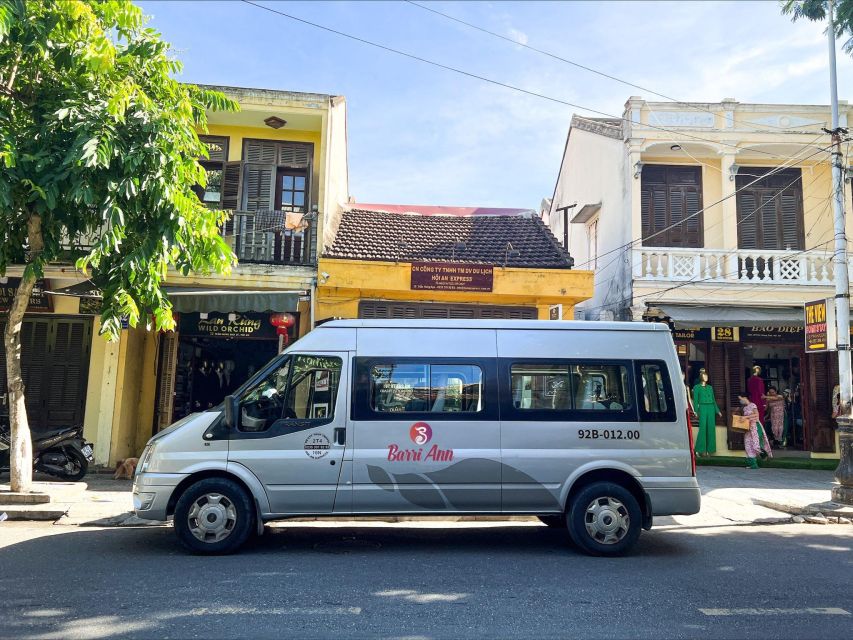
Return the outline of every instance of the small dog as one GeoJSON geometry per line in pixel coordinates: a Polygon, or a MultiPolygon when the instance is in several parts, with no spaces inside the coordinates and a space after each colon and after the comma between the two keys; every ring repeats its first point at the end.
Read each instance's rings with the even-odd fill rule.
{"type": "Polygon", "coordinates": [[[115,472],[114,479],[132,479],[139,460],[139,458],[133,457],[121,460],[117,463],[115,472]]]}

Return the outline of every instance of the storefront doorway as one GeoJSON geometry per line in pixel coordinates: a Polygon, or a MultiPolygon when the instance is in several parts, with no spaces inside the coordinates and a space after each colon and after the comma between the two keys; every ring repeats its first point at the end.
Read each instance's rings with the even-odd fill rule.
{"type": "MultiPolygon", "coordinates": [[[[279,352],[280,338],[271,322],[269,313],[183,313],[178,320],[178,331],[161,335],[158,372],[158,396],[155,432],[191,413],[208,409],[218,404],[279,352]]],[[[296,339],[299,313],[292,313],[295,321],[284,344],[296,339]]]]}
{"type": "MultiPolygon", "coordinates": [[[[744,370],[743,376],[744,389],[755,365],[760,367],[765,389],[769,392],[771,387],[784,398],[784,440],[787,449],[798,450],[808,450],[805,435],[806,422],[804,418],[804,412],[802,388],[802,370],[803,348],[799,345],[749,343],[744,345],[744,354],[743,358],[744,370]]],[[[767,432],[771,438],[772,421],[767,417],[764,421],[767,432]]]]}

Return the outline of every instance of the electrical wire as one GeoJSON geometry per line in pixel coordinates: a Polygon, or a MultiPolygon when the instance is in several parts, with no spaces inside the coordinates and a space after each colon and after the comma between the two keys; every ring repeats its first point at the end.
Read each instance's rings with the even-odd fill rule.
{"type": "MultiPolygon", "coordinates": [[[[674,223],[648,236],[636,238],[624,244],[596,257],[597,259],[616,252],[620,252],[624,249],[629,248],[637,243],[649,240],[668,231],[701,214],[709,208],[716,206],[729,199],[736,196],[739,192],[750,187],[760,181],[790,167],[797,162],[804,162],[817,155],[828,150],[826,148],[822,148],[806,157],[801,159],[797,156],[792,157],[787,161],[775,167],[769,172],[757,178],[751,182],[737,189],[730,194],[724,196],[712,204],[705,206],[676,223],[674,223]]],[[[589,264],[591,260],[586,262],[573,267],[580,268],[589,264]]]]}
{"type": "MultiPolygon", "coordinates": [[[[697,104],[683,101],[626,80],[594,68],[522,42],[453,16],[412,0],[403,0],[409,4],[452,21],[524,48],[585,71],[616,82],[651,94],[685,107],[708,113],[717,116],[716,112],[704,108],[697,104]]],[[[753,124],[737,120],[732,116],[722,114],[724,118],[735,124],[753,124]]],[[[783,131],[790,131],[793,127],[785,127],[768,124],[764,126],[783,131]]],[[[760,132],[770,133],[770,131],[754,130],[754,132],[760,132]]]]}
{"type": "MultiPolygon", "coordinates": [[[[612,119],[634,124],[630,119],[605,112],[568,101],[480,75],[452,66],[441,63],[348,33],[260,4],[251,0],[241,0],[246,4],[317,29],[321,30],[382,50],[473,79],[479,80],[493,85],[519,92],[523,94],[592,113],[612,119]]],[[[682,131],[677,132],[660,126],[649,124],[643,124],[641,126],[669,133],[684,138],[688,138],[716,145],[742,149],[735,144],[701,137],[682,131]]],[[[762,150],[757,149],[753,151],[778,159],[787,157],[762,150]]]]}

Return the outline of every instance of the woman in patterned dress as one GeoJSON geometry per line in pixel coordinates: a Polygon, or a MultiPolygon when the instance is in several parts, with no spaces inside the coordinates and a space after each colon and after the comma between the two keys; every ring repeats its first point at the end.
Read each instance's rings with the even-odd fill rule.
{"type": "Polygon", "coordinates": [[[767,403],[769,416],[773,438],[773,444],[779,446],[783,444],[784,436],[785,408],[785,401],[783,396],[778,393],[775,386],[769,386],[767,394],[764,398],[767,403]]]}
{"type": "Polygon", "coordinates": [[[772,457],[772,453],[769,441],[759,420],[759,411],[757,406],[751,401],[747,395],[741,394],[739,397],[739,401],[742,407],[742,414],[748,418],[750,423],[750,428],[744,435],[744,443],[747,459],[747,468],[758,469],[757,458],[763,453],[768,457],[772,457]]]}

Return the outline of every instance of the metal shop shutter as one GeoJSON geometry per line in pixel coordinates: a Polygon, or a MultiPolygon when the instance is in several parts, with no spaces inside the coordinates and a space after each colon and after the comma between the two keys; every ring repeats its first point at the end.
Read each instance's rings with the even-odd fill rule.
{"type": "Polygon", "coordinates": [[[537,309],[533,307],[521,307],[489,305],[403,302],[368,300],[364,300],[359,302],[359,310],[358,317],[366,319],[534,319],[538,318],[537,309]]]}

